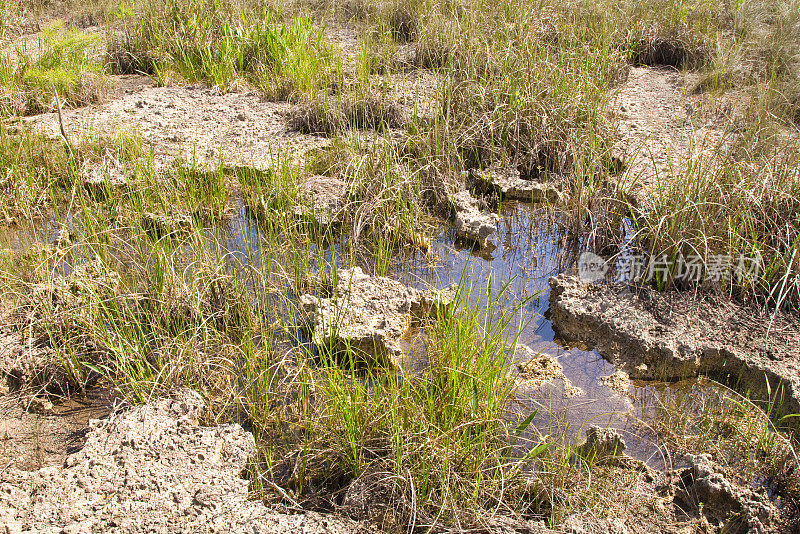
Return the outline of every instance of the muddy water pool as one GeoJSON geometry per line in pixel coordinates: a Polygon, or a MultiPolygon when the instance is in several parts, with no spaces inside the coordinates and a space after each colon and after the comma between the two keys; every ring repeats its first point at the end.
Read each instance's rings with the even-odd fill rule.
{"type": "MultiPolygon", "coordinates": [[[[603,378],[614,374],[618,369],[595,351],[561,342],[548,316],[549,298],[549,278],[563,272],[573,271],[582,245],[571,239],[554,214],[531,206],[512,203],[504,206],[498,234],[494,236],[495,249],[477,251],[459,241],[453,228],[444,222],[440,224],[430,251],[398,259],[390,266],[388,275],[412,287],[450,287],[468,276],[475,288],[470,297],[478,305],[486,305],[485,288],[490,280],[493,288],[507,286],[500,301],[506,306],[518,309],[519,343],[533,349],[526,354],[546,354],[556,359],[563,369],[566,380],[556,379],[544,385],[533,387],[524,381],[520,382],[510,416],[524,418],[536,409],[537,414],[532,423],[538,434],[565,441],[580,441],[589,425],[607,426],[617,429],[626,441],[628,454],[656,468],[670,467],[671,461],[668,454],[643,422],[653,411],[662,393],[691,390],[693,395],[725,395],[725,389],[707,380],[690,380],[677,384],[632,382],[621,387],[610,387],[603,378]]],[[[259,242],[263,237],[257,223],[243,210],[228,224],[223,241],[225,248],[239,253],[251,261],[258,256],[259,242]]],[[[346,268],[346,262],[340,260],[339,246],[334,245],[314,253],[323,255],[325,264],[336,262],[339,267],[346,268]]]]}
{"type": "MultiPolygon", "coordinates": [[[[503,305],[517,311],[518,343],[529,347],[532,351],[517,351],[515,358],[530,358],[536,354],[546,354],[555,359],[563,369],[565,380],[558,379],[534,387],[524,380],[520,381],[510,414],[511,418],[523,418],[536,411],[532,424],[537,434],[564,441],[580,441],[589,425],[607,426],[617,429],[626,441],[628,454],[656,468],[670,467],[669,455],[642,421],[652,414],[661,394],[677,388],[695,395],[718,395],[726,393],[724,389],[710,381],[685,381],[680,384],[661,384],[637,382],[610,387],[603,378],[614,374],[618,369],[595,351],[561,342],[548,316],[549,298],[549,278],[563,272],[574,271],[577,258],[582,248],[559,223],[557,215],[540,208],[512,203],[504,206],[494,249],[477,251],[459,241],[453,228],[443,222],[439,224],[431,250],[394,260],[387,275],[413,287],[450,287],[466,276],[475,288],[470,297],[479,306],[486,305],[485,287],[491,282],[493,289],[507,286],[500,300],[503,305]]],[[[261,251],[275,249],[261,246],[267,235],[242,206],[222,227],[208,230],[209,242],[218,243],[229,256],[245,263],[256,263],[265,259],[261,251]]],[[[34,243],[53,241],[60,225],[51,221],[43,224],[24,224],[0,234],[0,242],[8,248],[23,249],[34,243]]],[[[320,257],[308,260],[313,269],[321,265],[347,267],[337,243],[318,250],[312,247],[311,255],[320,257]]],[[[71,233],[80,234],[79,229],[73,228],[71,233]]]]}

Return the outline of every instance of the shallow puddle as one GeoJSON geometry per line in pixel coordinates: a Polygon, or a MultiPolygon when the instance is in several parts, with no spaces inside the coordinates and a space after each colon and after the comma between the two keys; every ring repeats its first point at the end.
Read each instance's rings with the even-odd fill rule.
{"type": "Polygon", "coordinates": [[[511,307],[524,303],[521,309],[521,327],[518,343],[528,346],[535,353],[547,354],[555,359],[563,369],[566,381],[557,379],[535,388],[521,380],[512,411],[523,418],[537,409],[533,424],[542,435],[550,435],[551,439],[580,440],[589,425],[615,428],[622,434],[628,447],[627,453],[656,467],[664,466],[658,445],[643,433],[635,415],[638,411],[635,402],[638,386],[631,384],[626,393],[608,386],[601,378],[613,375],[618,369],[596,352],[563,345],[557,338],[547,312],[549,307],[549,278],[573,268],[580,250],[552,214],[543,209],[524,205],[511,204],[505,207],[495,242],[497,247],[488,254],[477,254],[470,249],[456,246],[455,232],[444,225],[435,242],[435,250],[438,261],[432,265],[420,264],[400,273],[401,279],[411,285],[430,284],[442,287],[458,282],[465,272],[477,287],[472,297],[482,301],[484,289],[491,276],[493,288],[499,288],[508,284],[503,300],[511,307]]]}
{"type": "MultiPolygon", "coordinates": [[[[459,243],[454,229],[444,222],[439,227],[431,251],[396,260],[390,267],[388,275],[412,287],[422,288],[431,286],[442,288],[457,284],[464,277],[472,282],[471,300],[480,305],[486,305],[486,288],[490,280],[495,292],[506,285],[501,301],[507,309],[518,308],[519,319],[514,326],[520,326],[518,343],[531,348],[527,355],[546,354],[556,359],[563,369],[566,380],[557,379],[535,387],[521,379],[512,408],[512,417],[525,418],[536,409],[532,425],[539,434],[563,441],[580,441],[589,425],[615,428],[622,434],[628,447],[626,452],[658,469],[668,464],[658,444],[641,424],[638,417],[646,407],[638,406],[637,399],[651,398],[656,390],[643,383],[609,387],[603,378],[614,374],[617,368],[596,352],[562,344],[557,337],[547,313],[549,306],[549,278],[573,268],[582,248],[571,240],[552,212],[531,206],[512,203],[504,206],[498,234],[493,237],[496,248],[490,251],[476,251],[459,243]]],[[[243,209],[229,224],[222,241],[224,247],[251,261],[258,261],[262,231],[243,209]]],[[[340,247],[333,245],[320,251],[326,264],[338,260],[340,247]]],[[[409,351],[420,351],[419,344],[406,342],[409,351]]]]}
{"type": "MultiPolygon", "coordinates": [[[[548,317],[549,297],[549,278],[573,268],[581,249],[580,244],[569,238],[564,226],[558,223],[558,215],[546,209],[511,203],[504,205],[498,234],[493,237],[496,248],[490,251],[474,251],[470,246],[460,246],[454,229],[444,221],[440,224],[431,251],[394,260],[389,269],[389,276],[413,287],[447,287],[456,284],[464,277],[472,283],[471,301],[479,305],[486,305],[486,287],[491,282],[494,292],[505,286],[500,302],[507,309],[517,309],[519,318],[515,325],[520,327],[517,342],[532,350],[516,352],[529,358],[537,354],[550,355],[561,365],[566,380],[556,379],[541,385],[520,380],[511,415],[523,418],[536,411],[533,425],[539,434],[563,441],[580,441],[589,425],[615,428],[622,434],[628,447],[626,452],[656,468],[663,468],[668,464],[657,441],[639,419],[650,403],[659,390],[646,383],[623,383],[611,388],[604,379],[618,370],[597,352],[561,344],[548,317]]],[[[209,243],[217,243],[229,257],[251,265],[274,259],[268,256],[276,250],[274,246],[262,246],[269,237],[242,206],[223,226],[208,230],[209,243]]],[[[8,248],[20,249],[36,242],[51,242],[59,226],[50,222],[46,224],[21,226],[0,233],[0,242],[8,248]]],[[[320,265],[330,266],[334,261],[345,269],[345,262],[339,260],[341,247],[334,243],[322,249],[311,247],[306,260],[312,271],[320,265]]],[[[412,340],[402,340],[409,351],[420,351],[420,346],[412,340]]],[[[714,387],[708,380],[702,390],[714,387]]],[[[692,383],[684,383],[681,387],[692,388],[692,383]]],[[[291,272],[291,265],[286,265],[287,274],[291,272]]]]}

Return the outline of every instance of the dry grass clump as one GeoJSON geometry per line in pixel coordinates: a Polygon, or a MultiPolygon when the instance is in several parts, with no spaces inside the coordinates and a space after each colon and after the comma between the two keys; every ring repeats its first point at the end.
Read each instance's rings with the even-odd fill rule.
{"type": "Polygon", "coordinates": [[[617,11],[608,16],[618,25],[613,37],[627,54],[630,62],[636,65],[663,66],[681,69],[702,69],[709,65],[718,38],[730,30],[733,24],[732,15],[724,4],[702,0],[686,2],[668,2],[660,0],[655,0],[646,3],[622,1],[613,4],[617,11]]]}
{"type": "Polygon", "coordinates": [[[355,129],[383,131],[387,129],[395,129],[402,128],[404,124],[403,112],[398,105],[380,96],[367,96],[359,98],[350,95],[339,98],[330,97],[324,100],[317,99],[300,105],[290,122],[291,128],[302,133],[317,135],[321,134],[331,136],[355,129]]]}
{"type": "Polygon", "coordinates": [[[156,58],[146,42],[137,42],[135,36],[127,34],[121,37],[111,36],[107,45],[107,56],[106,63],[113,73],[122,75],[133,74],[155,75],[157,72],[157,65],[156,58]]]}
{"type": "Polygon", "coordinates": [[[81,0],[51,0],[44,2],[33,0],[4,0],[0,9],[2,18],[0,22],[0,37],[22,35],[36,32],[55,21],[62,20],[71,28],[84,29],[94,26],[98,26],[114,20],[114,15],[119,7],[119,3],[112,0],[99,0],[88,2],[81,0]]]}
{"type": "Polygon", "coordinates": [[[0,7],[0,39],[10,39],[19,34],[23,33],[26,29],[30,29],[32,25],[24,16],[24,9],[19,1],[5,0],[0,7]]]}
{"type": "MultiPolygon", "coordinates": [[[[445,70],[452,70],[452,77],[441,99],[448,106],[441,111],[447,122],[437,137],[450,140],[465,168],[486,168],[498,163],[516,167],[523,177],[544,181],[567,177],[577,190],[586,182],[606,173],[607,147],[611,132],[604,118],[608,89],[624,66],[622,58],[597,41],[586,42],[581,36],[565,33],[558,37],[559,46],[553,46],[553,39],[542,39],[542,29],[515,23],[514,15],[495,14],[501,20],[492,20],[492,7],[484,6],[485,12],[475,11],[472,28],[466,23],[464,33],[455,35],[434,49],[448,54],[445,70]]],[[[538,15],[540,19],[559,16],[545,11],[538,15]]],[[[579,194],[572,196],[581,204],[589,199],[579,194]]],[[[580,213],[586,206],[574,208],[580,213]]]]}
{"type": "Polygon", "coordinates": [[[402,43],[413,41],[416,37],[420,26],[419,14],[421,2],[417,1],[399,1],[395,0],[386,5],[385,11],[382,15],[388,26],[391,35],[395,41],[402,43]]]}

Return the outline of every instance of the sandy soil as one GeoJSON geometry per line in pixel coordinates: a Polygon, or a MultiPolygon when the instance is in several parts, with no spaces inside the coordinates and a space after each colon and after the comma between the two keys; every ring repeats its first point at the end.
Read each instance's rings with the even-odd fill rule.
{"type": "MultiPolygon", "coordinates": [[[[74,139],[102,136],[115,136],[121,131],[140,136],[145,147],[153,150],[157,165],[170,166],[177,157],[189,163],[195,161],[200,168],[214,168],[221,160],[228,166],[245,166],[263,170],[272,166],[275,159],[285,153],[295,158],[309,150],[329,145],[328,139],[292,132],[289,127],[289,115],[295,107],[287,102],[267,102],[254,92],[221,94],[213,89],[200,86],[172,87],[143,87],[137,91],[135,85],[130,92],[108,103],[64,112],[66,134],[74,139]]],[[[39,129],[52,138],[59,138],[59,127],[57,114],[46,114],[24,120],[32,127],[39,129]]]]}
{"type": "Polygon", "coordinates": [[[666,186],[685,169],[691,160],[724,146],[726,138],[724,123],[719,121],[719,110],[732,104],[733,99],[728,97],[710,103],[707,95],[694,93],[700,78],[696,73],[682,73],[670,68],[631,67],[627,79],[612,97],[611,113],[617,126],[617,140],[612,150],[614,155],[622,161],[624,169],[620,179],[623,183],[633,185],[633,200],[641,207],[646,208],[650,197],[666,186]]]}

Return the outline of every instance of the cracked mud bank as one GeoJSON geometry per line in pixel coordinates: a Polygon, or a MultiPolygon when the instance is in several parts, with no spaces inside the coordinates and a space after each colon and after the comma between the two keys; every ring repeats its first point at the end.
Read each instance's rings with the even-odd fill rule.
{"type": "Polygon", "coordinates": [[[784,410],[790,413],[800,413],[800,367],[796,358],[796,349],[800,344],[800,330],[795,322],[780,315],[765,317],[729,301],[714,301],[711,297],[696,299],[679,292],[660,293],[644,287],[637,292],[618,284],[604,285],[588,284],[573,276],[561,275],[550,279],[550,312],[554,326],[564,340],[587,342],[627,372],[634,379],[679,379],[704,373],[762,397],[767,398],[765,378],[769,380],[772,393],[781,385],[785,388],[784,410]]]}

